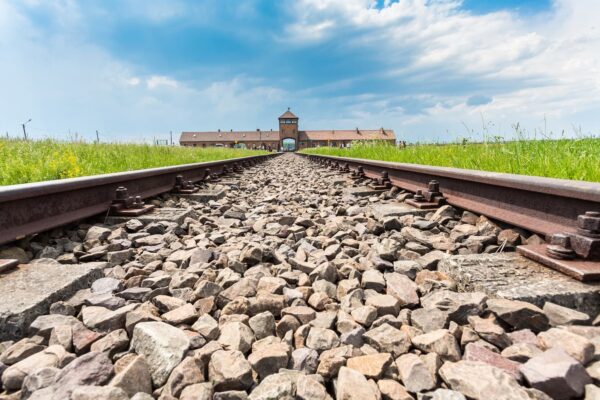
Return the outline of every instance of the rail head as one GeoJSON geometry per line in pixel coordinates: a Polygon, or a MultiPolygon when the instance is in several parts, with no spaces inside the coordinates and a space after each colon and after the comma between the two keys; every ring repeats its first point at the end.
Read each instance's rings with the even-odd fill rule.
{"type": "Polygon", "coordinates": [[[7,201],[17,200],[25,198],[45,195],[55,193],[71,191],[102,185],[113,184],[162,175],[183,174],[190,171],[218,167],[234,163],[242,163],[246,161],[257,160],[263,160],[277,155],[277,153],[272,154],[260,155],[196,163],[184,164],[172,166],[152,168],[80,177],[20,184],[4,186],[0,186],[0,203],[7,201]]]}
{"type": "Polygon", "coordinates": [[[433,166],[407,163],[400,163],[354,158],[298,153],[304,156],[311,156],[335,161],[388,170],[412,172],[424,175],[436,176],[496,186],[571,198],[600,202],[600,183],[592,182],[522,175],[496,172],[433,166]]]}
{"type": "Polygon", "coordinates": [[[277,153],[205,162],[84,177],[0,187],[0,244],[7,243],[30,234],[38,233],[105,212],[110,208],[120,187],[124,187],[130,195],[143,199],[174,190],[179,174],[187,181],[197,182],[205,179],[210,175],[222,173],[227,167],[234,166],[234,170],[240,167],[263,161],[278,154],[277,153]]]}
{"type": "Polygon", "coordinates": [[[431,180],[436,180],[448,204],[518,227],[549,237],[555,233],[576,231],[578,217],[589,211],[600,211],[600,183],[531,176],[443,167],[330,156],[306,154],[301,155],[339,166],[343,169],[360,169],[367,178],[381,178],[384,174],[391,183],[399,188],[414,192],[425,189],[431,180]]]}

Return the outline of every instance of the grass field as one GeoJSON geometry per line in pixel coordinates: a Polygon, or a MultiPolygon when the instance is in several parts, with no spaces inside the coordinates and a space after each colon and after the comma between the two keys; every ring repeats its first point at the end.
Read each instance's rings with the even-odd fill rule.
{"type": "Polygon", "coordinates": [[[324,147],[302,150],[306,153],[378,160],[490,171],[588,181],[600,182],[600,139],[594,138],[583,139],[533,140],[521,140],[506,142],[494,142],[474,144],[420,145],[409,145],[405,149],[379,143],[355,144],[350,148],[330,148],[324,147]]]}
{"type": "Polygon", "coordinates": [[[29,141],[0,139],[0,185],[7,185],[92,175],[174,165],[225,159],[268,153],[261,151],[223,148],[194,148],[159,146],[132,144],[102,144],[61,142],[49,140],[35,141],[29,141]]]}

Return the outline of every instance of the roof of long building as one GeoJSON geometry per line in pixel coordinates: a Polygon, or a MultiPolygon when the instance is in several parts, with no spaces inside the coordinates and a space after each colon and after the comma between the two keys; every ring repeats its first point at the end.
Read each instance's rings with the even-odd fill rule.
{"type": "Polygon", "coordinates": [[[213,131],[209,132],[182,132],[180,139],[180,142],[208,142],[231,141],[236,141],[240,142],[247,141],[261,141],[279,140],[279,131],[213,131]]]}
{"type": "MultiPolygon", "coordinates": [[[[331,141],[342,140],[346,141],[357,140],[395,140],[395,131],[381,128],[376,130],[363,130],[359,129],[349,130],[324,130],[298,131],[298,137],[300,141],[314,140],[317,141],[331,141]]],[[[179,142],[227,142],[236,141],[240,142],[249,141],[271,141],[280,139],[279,131],[223,131],[201,132],[182,132],[179,142]]]]}

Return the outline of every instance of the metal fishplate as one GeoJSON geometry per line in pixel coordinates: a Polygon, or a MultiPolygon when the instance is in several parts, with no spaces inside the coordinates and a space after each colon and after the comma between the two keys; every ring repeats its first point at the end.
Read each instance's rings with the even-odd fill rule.
{"type": "Polygon", "coordinates": [[[577,228],[575,232],[557,233],[551,236],[548,244],[518,246],[517,251],[526,257],[532,259],[581,281],[593,281],[600,280],[600,212],[590,211],[577,217],[577,228]]]}

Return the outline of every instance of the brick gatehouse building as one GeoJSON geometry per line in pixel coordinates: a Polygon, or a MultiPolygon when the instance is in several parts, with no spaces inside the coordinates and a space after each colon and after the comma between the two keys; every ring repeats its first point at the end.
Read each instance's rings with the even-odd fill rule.
{"type": "Polygon", "coordinates": [[[396,139],[394,131],[390,129],[364,130],[357,128],[353,130],[320,130],[304,131],[298,129],[299,118],[288,109],[286,112],[278,118],[279,124],[279,130],[234,131],[190,132],[182,132],[180,139],[180,145],[184,146],[203,147],[217,146],[222,147],[240,147],[261,149],[282,150],[292,151],[303,148],[328,146],[337,147],[347,147],[354,141],[382,140],[394,144],[396,139]]]}

